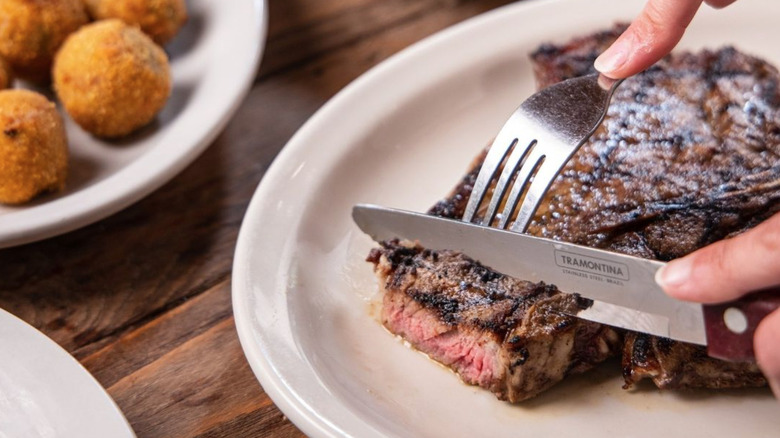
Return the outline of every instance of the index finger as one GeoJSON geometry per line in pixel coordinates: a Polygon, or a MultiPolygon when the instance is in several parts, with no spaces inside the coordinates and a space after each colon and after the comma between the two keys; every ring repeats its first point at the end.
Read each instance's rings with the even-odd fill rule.
{"type": "Polygon", "coordinates": [[[627,29],[608,49],[597,58],[594,65],[597,70],[605,75],[616,79],[628,77],[649,67],[670,52],[680,40],[703,0],[649,0],[638,17],[631,24],[627,29]]]}

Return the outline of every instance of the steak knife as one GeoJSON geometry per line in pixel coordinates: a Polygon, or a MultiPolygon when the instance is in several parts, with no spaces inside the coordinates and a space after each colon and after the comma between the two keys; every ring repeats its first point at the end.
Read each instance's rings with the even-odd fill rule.
{"type": "Polygon", "coordinates": [[[761,320],[780,306],[780,289],[766,290],[748,295],[737,301],[713,305],[705,305],[677,300],[667,296],[654,280],[656,271],[665,263],[626,255],[424,214],[367,204],[360,204],[353,207],[352,217],[360,229],[378,242],[396,238],[416,241],[425,248],[459,251],[499,272],[520,279],[554,284],[562,292],[577,293],[593,302],[573,316],[625,329],[705,346],[712,357],[733,361],[754,361],[753,334],[761,320]]]}

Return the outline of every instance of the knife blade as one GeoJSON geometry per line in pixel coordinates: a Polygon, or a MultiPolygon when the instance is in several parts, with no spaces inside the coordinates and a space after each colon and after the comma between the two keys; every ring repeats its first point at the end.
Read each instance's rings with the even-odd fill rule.
{"type": "Polygon", "coordinates": [[[706,346],[711,356],[731,360],[751,360],[754,356],[752,345],[753,332],[761,319],[780,306],[780,295],[775,291],[767,291],[736,302],[710,306],[676,300],[666,295],[654,279],[656,271],[665,263],[607,251],[419,213],[367,204],[353,206],[352,218],[360,229],[378,242],[397,238],[415,241],[426,248],[459,251],[503,274],[530,281],[542,281],[556,285],[560,291],[578,294],[593,301],[591,306],[573,316],[621,328],[706,346]]]}

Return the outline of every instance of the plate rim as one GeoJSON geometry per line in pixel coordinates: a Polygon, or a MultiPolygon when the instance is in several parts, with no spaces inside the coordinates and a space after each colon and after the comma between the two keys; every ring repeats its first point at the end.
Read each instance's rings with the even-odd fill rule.
{"type": "Polygon", "coordinates": [[[218,118],[204,128],[199,138],[185,147],[177,148],[173,154],[168,151],[160,152],[159,146],[153,147],[102,180],[75,192],[28,208],[20,207],[20,211],[0,215],[0,249],[13,247],[43,240],[85,227],[108,217],[134,204],[154,192],[179,174],[200,156],[223,130],[239,108],[250,90],[264,53],[268,35],[268,0],[245,0],[253,9],[254,22],[248,40],[252,41],[246,54],[249,58],[235,79],[236,87],[232,96],[225,100],[218,118]],[[137,172],[144,176],[140,179],[136,177],[137,172]]]}
{"type": "MultiPolygon", "coordinates": [[[[102,398],[101,403],[105,406],[111,408],[115,416],[112,420],[112,424],[117,427],[121,424],[125,432],[131,437],[136,436],[129,422],[114,399],[109,395],[107,391],[99,381],[77,360],[66,350],[59,344],[42,332],[17,316],[0,307],[0,322],[5,321],[9,324],[15,325],[23,330],[32,339],[39,345],[45,345],[45,349],[54,356],[57,364],[62,365],[66,365],[71,371],[76,372],[84,378],[88,379],[92,384],[89,388],[84,390],[96,397],[92,399],[96,401],[98,397],[102,398]]],[[[110,432],[116,433],[119,430],[114,430],[110,432]]],[[[79,400],[84,401],[80,397],[79,400]]]]}

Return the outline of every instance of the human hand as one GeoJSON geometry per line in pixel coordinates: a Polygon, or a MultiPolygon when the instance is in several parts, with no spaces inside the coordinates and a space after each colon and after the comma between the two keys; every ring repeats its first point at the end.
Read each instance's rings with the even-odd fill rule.
{"type": "MultiPolygon", "coordinates": [[[[608,77],[615,79],[625,78],[645,70],[670,52],[677,45],[701,4],[703,0],[648,0],[641,14],[635,19],[624,33],[603,53],[596,60],[594,65],[597,70],[608,77]]],[[[737,0],[704,0],[704,2],[715,8],[724,8],[737,0]]]]}
{"type": "MultiPolygon", "coordinates": [[[[714,243],[685,257],[671,262],[657,272],[656,280],[669,295],[682,300],[709,303],[723,302],[733,300],[749,292],[780,285],[780,212],[763,223],[739,236],[714,243]]],[[[776,397],[780,398],[780,309],[765,317],[756,330],[754,336],[754,349],[759,367],[767,378],[776,397]]]]}

